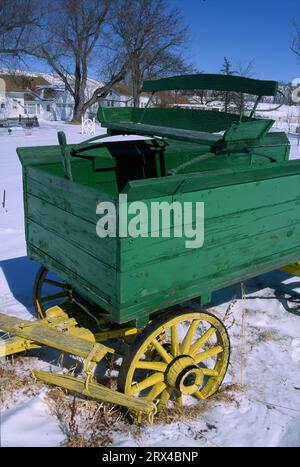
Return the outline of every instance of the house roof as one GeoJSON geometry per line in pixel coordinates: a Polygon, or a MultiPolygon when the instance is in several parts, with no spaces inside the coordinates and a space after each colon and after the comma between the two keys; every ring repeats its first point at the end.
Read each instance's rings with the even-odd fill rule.
{"type": "Polygon", "coordinates": [[[6,87],[6,92],[24,92],[29,89],[34,90],[40,86],[49,85],[51,84],[47,80],[40,76],[29,76],[23,75],[5,74],[1,74],[0,77],[5,81],[6,87]]]}
{"type": "MultiPolygon", "coordinates": [[[[132,97],[132,88],[130,85],[121,82],[114,85],[112,89],[118,92],[119,94],[124,95],[130,97],[132,97]]],[[[141,92],[141,96],[145,96],[149,97],[151,95],[148,93],[143,92],[142,94],[141,92]]]]}

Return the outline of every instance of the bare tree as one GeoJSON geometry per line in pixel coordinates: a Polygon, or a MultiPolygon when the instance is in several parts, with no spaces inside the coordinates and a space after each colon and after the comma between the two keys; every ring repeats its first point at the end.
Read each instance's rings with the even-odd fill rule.
{"type": "Polygon", "coordinates": [[[297,22],[294,22],[294,36],[292,42],[290,46],[291,51],[298,56],[299,59],[300,57],[300,31],[299,26],[297,22]]]}
{"type": "MultiPolygon", "coordinates": [[[[233,75],[234,73],[231,62],[230,61],[227,57],[224,57],[224,61],[221,70],[220,70],[222,74],[229,75],[233,75]]],[[[232,95],[231,93],[226,91],[227,92],[223,92],[220,94],[221,98],[221,99],[224,103],[224,112],[228,112],[232,99],[232,95]]]]}
{"type": "Polygon", "coordinates": [[[127,67],[126,56],[118,65],[117,71],[111,76],[106,84],[95,89],[91,96],[87,97],[86,89],[89,71],[104,54],[108,38],[108,20],[114,0],[55,0],[50,5],[55,6],[48,13],[43,28],[43,33],[36,42],[35,51],[28,51],[38,58],[45,61],[61,79],[74,100],[73,122],[80,121],[81,117],[90,106],[98,102],[99,98],[106,95],[113,85],[125,77],[127,67]]]}
{"type": "MultiPolygon", "coordinates": [[[[238,76],[250,78],[253,77],[254,73],[254,67],[255,61],[252,59],[245,63],[241,62],[237,63],[235,74],[238,76]]],[[[248,96],[244,93],[233,93],[232,98],[235,105],[239,114],[244,114],[245,109],[247,100],[249,100],[249,94],[248,96]]]]}
{"type": "Polygon", "coordinates": [[[132,86],[133,97],[135,106],[139,106],[139,97],[141,93],[142,84],[145,79],[153,79],[176,73],[184,73],[189,70],[181,56],[182,48],[187,40],[187,28],[183,25],[183,21],[177,8],[170,9],[165,0],[120,0],[116,2],[112,22],[113,30],[118,39],[116,43],[124,55],[128,57],[129,61],[129,79],[132,86]]]}
{"type": "Polygon", "coordinates": [[[0,53],[1,57],[6,56],[20,56],[24,51],[28,49],[32,40],[32,36],[39,27],[42,14],[42,10],[37,0],[1,0],[0,5],[0,53]]]}

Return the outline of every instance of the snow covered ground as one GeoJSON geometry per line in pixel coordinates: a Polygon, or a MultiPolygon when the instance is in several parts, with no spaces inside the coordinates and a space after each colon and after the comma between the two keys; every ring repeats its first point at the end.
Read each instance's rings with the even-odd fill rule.
{"type": "MultiPolygon", "coordinates": [[[[276,271],[245,282],[243,288],[238,285],[214,293],[211,311],[226,321],[232,343],[231,362],[221,393],[212,398],[208,403],[198,403],[197,408],[184,416],[175,413],[166,419],[158,419],[154,425],[138,428],[119,422],[105,429],[109,436],[107,443],[116,446],[288,446],[300,446],[300,294],[300,280],[281,272],[276,271]],[[296,303],[286,300],[287,294],[292,294],[296,303]]],[[[32,286],[38,265],[27,259],[24,234],[21,167],[14,149],[19,146],[56,144],[56,131],[64,129],[69,142],[78,142],[83,139],[78,126],[61,123],[42,123],[40,128],[34,129],[31,136],[25,136],[24,131],[14,129],[10,137],[5,129],[0,130],[0,310],[24,319],[32,319],[32,286]],[[5,189],[5,207],[1,205],[5,189]]],[[[37,367],[49,369],[56,358],[49,350],[33,351],[24,356],[16,356],[12,362],[0,362],[21,378],[19,384],[8,399],[3,397],[0,432],[2,446],[56,446],[65,441],[67,434],[59,418],[49,407],[47,401],[48,387],[27,383],[31,368],[37,367]]],[[[296,137],[291,136],[292,151],[291,158],[299,158],[300,152],[296,137]]],[[[7,389],[3,374],[0,367],[1,390],[3,394],[7,389]]]]}

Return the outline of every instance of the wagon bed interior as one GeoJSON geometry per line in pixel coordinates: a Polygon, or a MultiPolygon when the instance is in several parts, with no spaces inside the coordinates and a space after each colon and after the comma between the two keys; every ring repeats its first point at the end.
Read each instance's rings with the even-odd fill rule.
{"type": "Polygon", "coordinates": [[[229,168],[238,170],[242,167],[259,166],[286,160],[289,155],[289,141],[284,133],[269,131],[273,123],[270,119],[254,119],[254,111],[262,96],[275,96],[279,90],[276,81],[263,81],[233,76],[198,74],[145,82],[142,90],[151,93],[151,98],[158,91],[186,89],[208,89],[223,92],[242,92],[257,96],[253,110],[248,116],[212,110],[149,107],[145,108],[124,107],[120,108],[99,108],[98,119],[107,130],[107,134],[95,137],[78,145],[67,146],[66,141],[60,142],[62,146],[43,147],[40,158],[32,157],[25,149],[23,164],[34,165],[49,173],[73,179],[77,183],[93,187],[111,196],[117,196],[130,181],[165,177],[179,174],[217,170],[224,168],[229,168]],[[66,171],[64,157],[68,159],[70,175],[66,171]],[[107,140],[107,136],[115,136],[114,140],[107,140]],[[124,135],[130,136],[124,140],[124,135]]]}

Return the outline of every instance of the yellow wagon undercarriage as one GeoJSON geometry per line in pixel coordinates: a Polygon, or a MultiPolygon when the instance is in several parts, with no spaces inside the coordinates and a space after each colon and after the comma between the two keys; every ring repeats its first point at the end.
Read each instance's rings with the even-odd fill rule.
{"type": "Polygon", "coordinates": [[[33,321],[27,321],[0,313],[0,329],[8,333],[0,342],[0,356],[7,356],[43,346],[48,346],[84,359],[82,378],[33,369],[32,374],[35,380],[62,387],[68,390],[127,408],[136,420],[141,420],[142,414],[146,414],[151,423],[156,412],[166,407],[171,397],[176,404],[182,405],[182,396],[192,396],[198,399],[204,399],[217,391],[225,375],[229,358],[229,340],[225,328],[217,318],[207,313],[179,308],[166,311],[153,321],[140,332],[135,328],[122,325],[116,325],[107,330],[95,332],[79,325],[77,320],[71,312],[76,316],[76,306],[68,301],[60,305],[53,306],[46,310],[44,318],[33,321]],[[118,392],[96,382],[94,375],[95,366],[106,357],[123,357],[123,363],[119,372],[118,392]],[[114,348],[100,342],[108,339],[125,342],[126,352],[122,355],[114,348]],[[201,337],[195,338],[196,329],[205,323],[201,337]],[[202,364],[209,359],[215,359],[215,365],[211,368],[202,364]],[[205,348],[211,337],[215,337],[215,344],[211,344],[209,348],[205,348]],[[184,332],[181,337],[178,328],[184,324],[184,332]]]}
{"type": "MultiPolygon", "coordinates": [[[[156,407],[151,401],[144,398],[135,398],[108,388],[93,381],[93,371],[96,365],[108,354],[116,354],[114,349],[95,341],[95,336],[90,330],[78,326],[76,319],[72,318],[59,306],[55,306],[46,310],[46,317],[36,321],[26,321],[0,313],[0,329],[14,335],[13,337],[2,339],[0,343],[0,356],[7,356],[42,346],[50,346],[64,352],[84,358],[84,373],[85,377],[81,379],[67,375],[61,375],[44,371],[36,370],[32,372],[35,379],[67,389],[90,397],[126,407],[138,413],[145,413],[150,415],[156,412],[156,407]]],[[[122,328],[120,334],[127,334],[122,328]]],[[[103,338],[108,338],[106,332],[103,338]]]]}
{"type": "MultiPolygon", "coordinates": [[[[50,282],[44,267],[40,274],[35,290],[35,302],[40,320],[28,321],[0,313],[0,329],[8,333],[0,338],[0,356],[5,357],[39,347],[48,346],[83,359],[83,372],[81,377],[38,370],[32,370],[34,379],[52,385],[56,385],[71,391],[127,408],[137,421],[145,414],[151,423],[156,412],[168,406],[171,401],[177,405],[183,405],[183,398],[187,396],[202,400],[208,398],[218,390],[226,373],[229,360],[230,348],[229,338],[225,326],[218,318],[204,310],[185,309],[179,306],[164,311],[156,317],[141,330],[129,325],[114,325],[107,314],[93,314],[93,311],[75,299],[67,285],[59,283],[59,287],[63,286],[64,293],[59,292],[58,296],[42,297],[41,291],[44,282],[50,282]],[[97,383],[94,372],[96,366],[106,358],[122,358],[118,379],[118,391],[97,383]],[[65,297],[65,302],[45,309],[43,305],[49,299],[65,297]],[[116,342],[126,349],[121,351],[116,342]]],[[[300,275],[300,261],[281,269],[295,275],[300,275]]]]}

